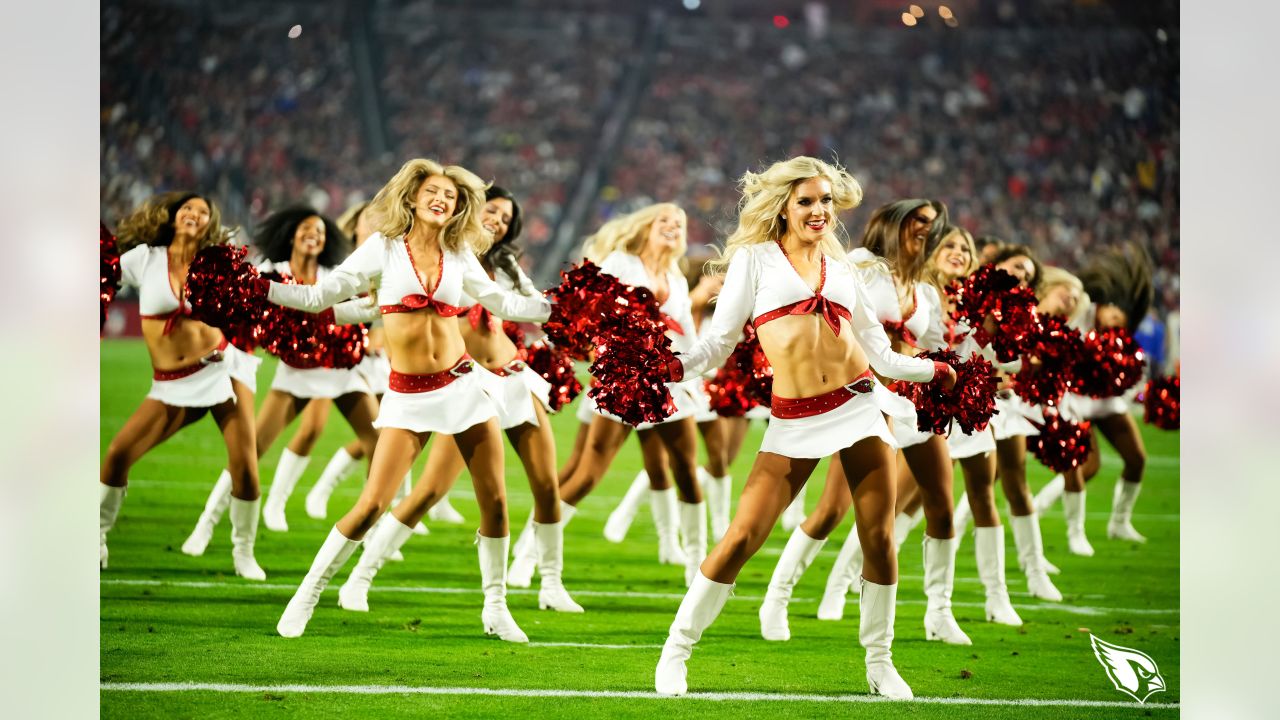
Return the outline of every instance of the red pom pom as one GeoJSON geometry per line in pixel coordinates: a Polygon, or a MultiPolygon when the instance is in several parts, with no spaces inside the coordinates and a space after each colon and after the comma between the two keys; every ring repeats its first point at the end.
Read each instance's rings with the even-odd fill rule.
{"type": "Polygon", "coordinates": [[[262,336],[262,323],[271,309],[256,268],[243,261],[248,249],[229,245],[218,245],[200,249],[188,269],[187,295],[192,307],[192,318],[220,329],[229,342],[244,351],[252,351],[262,336]]]}
{"type": "Polygon", "coordinates": [[[573,360],[569,355],[557,346],[553,346],[546,341],[540,340],[530,345],[527,352],[527,364],[552,385],[549,400],[552,411],[557,411],[574,400],[581,392],[583,387],[576,375],[573,360]]]}
{"type": "Polygon", "coordinates": [[[1040,462],[1053,471],[1060,473],[1065,472],[1084,463],[1089,453],[1089,442],[1090,422],[1086,421],[1077,424],[1066,420],[1056,413],[1046,413],[1044,425],[1036,424],[1040,431],[1040,435],[1027,437],[1028,449],[1040,462]]]}
{"type": "Polygon", "coordinates": [[[942,435],[949,431],[953,421],[965,432],[972,434],[986,429],[992,416],[996,413],[995,396],[998,380],[991,364],[976,353],[962,363],[957,354],[949,350],[922,352],[916,356],[948,364],[956,371],[957,381],[951,390],[944,390],[938,380],[927,383],[896,383],[897,392],[912,401],[916,408],[918,429],[942,435]]]}
{"type": "Polygon", "coordinates": [[[1032,344],[1038,327],[1035,293],[1030,288],[1022,287],[1014,276],[992,265],[985,265],[970,275],[960,284],[949,287],[946,291],[956,299],[952,317],[974,329],[974,339],[981,345],[991,344],[1001,362],[1009,362],[1024,354],[1032,344]],[[988,334],[983,327],[989,315],[996,330],[988,334]]]}
{"type": "MultiPolygon", "coordinates": [[[[596,359],[589,370],[599,381],[599,385],[588,392],[601,409],[632,425],[660,422],[673,414],[676,409],[667,382],[670,363],[675,357],[666,334],[666,324],[647,316],[644,308],[634,304],[635,310],[628,316],[616,318],[602,324],[597,334],[596,359]]],[[[656,312],[657,303],[646,289],[639,288],[652,306],[656,312]]]]}
{"type": "Polygon", "coordinates": [[[1096,398],[1104,398],[1120,395],[1135,385],[1141,378],[1145,365],[1145,355],[1138,343],[1124,328],[1113,328],[1105,330],[1092,331],[1085,336],[1082,353],[1072,372],[1071,391],[1096,398]]]}
{"type": "Polygon", "coordinates": [[[104,328],[108,309],[119,289],[121,280],[120,255],[115,236],[110,233],[105,224],[100,223],[100,330],[104,328]]]}
{"type": "Polygon", "coordinates": [[[588,360],[595,347],[595,339],[600,323],[626,307],[615,302],[624,286],[613,276],[601,273],[598,267],[588,260],[561,273],[562,280],[559,286],[548,291],[547,295],[553,303],[551,314],[543,328],[551,342],[578,360],[588,360]]]}
{"type": "Polygon", "coordinates": [[[1035,357],[1039,364],[1025,362],[1022,370],[1012,376],[1012,389],[1024,400],[1033,405],[1056,406],[1063,394],[1069,387],[1074,367],[1080,360],[1084,345],[1079,333],[1058,316],[1041,316],[1038,329],[1026,354],[1035,357]]]}
{"type": "MultiPolygon", "coordinates": [[[[312,313],[270,304],[259,328],[260,345],[268,352],[292,367],[306,369],[322,367],[348,369],[356,366],[363,358],[367,340],[367,330],[361,325],[335,325],[333,310],[312,313]]],[[[278,282],[293,283],[293,277],[272,275],[278,282]]]]}
{"type": "Polygon", "coordinates": [[[731,353],[724,366],[717,370],[713,378],[704,382],[704,387],[709,396],[711,408],[718,414],[725,417],[740,417],[758,405],[771,405],[772,369],[761,348],[753,328],[749,323],[744,328],[744,338],[731,353]]]}
{"type": "Polygon", "coordinates": [[[1177,430],[1180,426],[1180,378],[1176,375],[1156,379],[1148,382],[1144,389],[1144,419],[1148,423],[1165,430],[1177,430]]]}

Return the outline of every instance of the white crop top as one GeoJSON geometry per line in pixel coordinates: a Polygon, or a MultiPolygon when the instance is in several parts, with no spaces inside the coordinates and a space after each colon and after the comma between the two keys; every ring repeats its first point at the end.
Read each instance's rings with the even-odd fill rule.
{"type": "MultiPolygon", "coordinates": [[[[675,270],[668,270],[667,277],[669,292],[667,299],[660,306],[660,312],[670,319],[668,334],[672,341],[672,348],[678,352],[683,352],[693,347],[697,339],[696,331],[691,312],[692,306],[685,277],[675,270]]],[[[601,271],[615,277],[624,284],[652,289],[653,281],[639,256],[623,251],[613,251],[600,264],[601,271]]]]}
{"type": "Polygon", "coordinates": [[[914,345],[923,350],[938,350],[947,348],[940,299],[936,289],[929,283],[919,282],[915,284],[914,294],[915,308],[911,315],[904,322],[893,277],[875,255],[865,248],[857,248],[849,253],[849,259],[857,268],[877,320],[882,323],[902,323],[915,339],[914,345]]]}
{"type": "MultiPolygon", "coordinates": [[[[120,255],[121,285],[139,288],[139,308],[141,316],[161,319],[172,316],[179,310],[179,300],[169,278],[168,246],[139,245],[120,255]]],[[[185,314],[189,314],[190,306],[183,297],[185,314]]]]}
{"type": "Polygon", "coordinates": [[[838,332],[840,328],[851,327],[875,371],[883,376],[918,382],[933,380],[934,362],[924,359],[907,357],[893,351],[883,328],[874,315],[861,281],[846,262],[827,256],[823,257],[822,278],[817,295],[807,286],[776,242],[762,242],[738,250],[733,256],[706,335],[681,357],[685,378],[693,377],[709,368],[722,365],[738,341],[744,324],[751,319],[761,324],[784,314],[818,313],[838,332]]]}

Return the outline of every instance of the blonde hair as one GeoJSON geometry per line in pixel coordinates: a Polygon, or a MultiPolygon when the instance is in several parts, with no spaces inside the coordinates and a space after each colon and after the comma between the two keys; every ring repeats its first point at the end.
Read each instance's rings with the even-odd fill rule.
{"type": "Polygon", "coordinates": [[[944,298],[947,286],[953,281],[945,277],[943,273],[937,269],[936,261],[948,239],[954,235],[959,235],[968,248],[970,254],[969,261],[961,274],[961,278],[966,277],[975,271],[979,265],[975,241],[970,233],[964,228],[957,226],[947,226],[942,234],[941,239],[927,259],[924,271],[924,278],[938,290],[944,298]]]}
{"type": "Polygon", "coordinates": [[[176,191],[152,196],[140,207],[119,222],[117,230],[118,247],[121,253],[139,245],[166,246],[171,244],[175,234],[174,224],[177,211],[187,202],[193,199],[201,199],[208,205],[210,212],[209,221],[198,241],[198,249],[225,243],[231,237],[231,230],[221,227],[220,212],[216,204],[207,197],[194,192],[176,191]]]}
{"type": "Polygon", "coordinates": [[[615,251],[623,251],[633,255],[639,255],[643,250],[654,222],[665,212],[673,210],[679,213],[685,220],[686,228],[682,230],[677,246],[671,253],[670,268],[675,271],[680,272],[679,262],[686,252],[687,216],[683,209],[672,203],[657,203],[609,221],[603,225],[584,242],[584,256],[592,262],[598,264],[615,251]]]}
{"type": "Polygon", "coordinates": [[[1087,293],[1081,280],[1075,275],[1059,267],[1053,266],[1043,267],[1043,278],[1035,289],[1037,300],[1043,300],[1054,289],[1060,286],[1068,286],[1079,291],[1080,298],[1074,315],[1068,319],[1069,324],[1078,324],[1092,307],[1092,301],[1087,293]]]}
{"type": "Polygon", "coordinates": [[[352,205],[337,218],[336,223],[341,230],[352,240],[353,245],[357,242],[356,237],[356,230],[360,217],[370,205],[370,200],[365,200],[352,205]]]}
{"type": "MultiPolygon", "coordinates": [[[[861,185],[842,166],[806,156],[798,156],[788,160],[776,162],[761,173],[746,172],[738,182],[742,197],[739,204],[737,227],[728,238],[720,256],[709,264],[714,272],[722,272],[738,250],[751,245],[781,240],[787,230],[786,220],[780,217],[795,186],[806,180],[822,177],[831,183],[833,204],[837,212],[854,208],[861,203],[863,195],[861,185]]],[[[843,260],[846,254],[841,238],[845,236],[845,228],[836,216],[832,232],[827,234],[820,243],[822,253],[843,260]]]]}
{"type": "Polygon", "coordinates": [[[459,191],[455,212],[446,222],[439,238],[440,245],[445,249],[456,252],[467,249],[477,254],[483,254],[493,242],[493,238],[482,226],[480,220],[487,184],[469,170],[457,165],[444,166],[433,160],[419,158],[408,160],[376,195],[365,210],[374,212],[375,229],[387,238],[401,238],[412,229],[416,196],[424,181],[431,176],[443,176],[452,181],[459,191]]]}

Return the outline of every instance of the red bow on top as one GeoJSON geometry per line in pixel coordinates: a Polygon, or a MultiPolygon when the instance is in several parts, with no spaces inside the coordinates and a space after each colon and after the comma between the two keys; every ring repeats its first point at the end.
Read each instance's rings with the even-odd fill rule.
{"type": "Polygon", "coordinates": [[[412,294],[404,296],[401,300],[401,304],[405,307],[414,310],[430,307],[443,317],[454,317],[464,312],[468,309],[466,308],[449,305],[423,294],[412,294]]]}
{"type": "Polygon", "coordinates": [[[189,318],[192,312],[189,307],[183,305],[178,308],[168,313],[149,315],[143,315],[143,319],[165,319],[165,323],[162,332],[163,336],[171,333],[180,319],[185,317],[189,318]]]}
{"type": "Polygon", "coordinates": [[[907,328],[905,322],[885,321],[882,324],[886,332],[896,334],[906,343],[914,347],[918,347],[917,339],[913,332],[907,328]]]}
{"type": "Polygon", "coordinates": [[[834,334],[838,337],[840,333],[840,318],[851,320],[851,312],[841,305],[821,295],[815,295],[814,297],[798,302],[791,306],[787,314],[792,315],[820,314],[831,328],[834,334]]]}
{"type": "Polygon", "coordinates": [[[660,315],[662,321],[667,328],[678,335],[684,335],[685,333],[679,322],[672,317],[662,312],[660,315]]]}
{"type": "Polygon", "coordinates": [[[474,330],[478,330],[481,326],[485,326],[492,332],[498,332],[501,328],[501,322],[488,310],[478,303],[475,305],[471,306],[467,312],[467,317],[470,324],[474,330]]]}

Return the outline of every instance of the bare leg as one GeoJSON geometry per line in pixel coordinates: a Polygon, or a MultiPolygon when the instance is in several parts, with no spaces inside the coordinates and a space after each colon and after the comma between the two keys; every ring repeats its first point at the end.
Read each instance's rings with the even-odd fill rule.
{"type": "Polygon", "coordinates": [[[1146,454],[1140,433],[1132,417],[1126,413],[1098,419],[1096,425],[1121,456],[1124,464],[1122,472],[1114,487],[1112,512],[1108,527],[1108,537],[1142,543],[1147,540],[1132,525],[1132,511],[1141,488],[1141,482],[1145,468],[1146,454]]]}
{"type": "Polygon", "coordinates": [[[385,428],[380,433],[372,460],[368,481],[354,506],[337,522],[336,529],[348,540],[360,540],[387,509],[403,479],[429,437],[431,433],[419,433],[397,428],[385,428]]]}
{"type": "Polygon", "coordinates": [[[552,524],[560,521],[560,497],[555,466],[556,449],[551,424],[540,402],[535,402],[538,424],[525,424],[507,430],[507,436],[510,443],[516,450],[527,476],[534,502],[534,521],[543,524],[552,524]]]}
{"type": "Polygon", "coordinates": [[[722,417],[709,422],[698,423],[697,427],[702,437],[707,456],[706,469],[711,476],[718,478],[729,474],[728,452],[729,430],[722,417]]]}
{"type": "Polygon", "coordinates": [[[247,386],[237,381],[232,381],[237,400],[226,402],[212,408],[212,414],[222,432],[227,448],[228,461],[227,470],[231,478],[231,491],[230,508],[233,548],[232,555],[236,574],[251,580],[266,580],[266,575],[253,556],[259,519],[259,485],[253,411],[253,395],[247,386]]]}
{"type": "Polygon", "coordinates": [[[995,527],[1001,525],[995,503],[994,489],[996,461],[994,453],[987,453],[982,455],[973,456],[959,460],[964,477],[969,507],[976,527],[995,527]]]}
{"type": "Polygon", "coordinates": [[[636,432],[641,449],[643,466],[649,481],[650,490],[661,491],[672,487],[668,474],[669,461],[665,444],[659,435],[649,430],[636,432]]]}
{"type": "Polygon", "coordinates": [[[146,397],[112,440],[109,445],[101,467],[100,483],[110,487],[126,488],[129,468],[150,450],[171,437],[181,429],[203,417],[207,409],[170,406],[146,397]]]}
{"type": "Polygon", "coordinates": [[[573,448],[565,464],[560,470],[558,474],[559,482],[562,486],[569,479],[577,468],[581,460],[586,443],[591,423],[579,423],[575,436],[573,448]]]}
{"type": "Polygon", "coordinates": [[[581,458],[572,475],[561,484],[561,498],[567,503],[576,507],[599,483],[623,442],[631,430],[631,427],[601,416],[594,418],[588,430],[581,458]]]}
{"type": "Polygon", "coordinates": [[[953,470],[946,442],[943,437],[935,435],[923,443],[907,448],[903,452],[906,462],[915,478],[923,496],[926,522],[926,534],[932,538],[947,539],[954,537],[954,529],[952,524],[953,502],[952,488],[953,484],[953,470]]]}
{"type": "Polygon", "coordinates": [[[856,529],[864,556],[862,575],[867,581],[881,585],[897,584],[898,566],[893,527],[896,495],[894,451],[879,438],[866,438],[840,453],[840,464],[832,457],[832,467],[838,467],[845,478],[844,490],[854,509],[856,529]]]}
{"type": "Polygon", "coordinates": [[[716,583],[733,584],[744,565],[762,546],[782,512],[790,503],[818,463],[817,459],[794,459],[762,451],[757,457],[739,500],[739,507],[722,541],[715,546],[701,566],[701,574],[716,583]]]}
{"type": "Polygon", "coordinates": [[[849,476],[842,463],[843,454],[831,457],[822,493],[817,505],[800,526],[807,536],[816,540],[826,539],[842,522],[853,502],[853,498],[850,492],[849,476]]]}
{"type": "Polygon", "coordinates": [[[745,417],[734,417],[732,418],[721,418],[718,422],[727,427],[726,442],[726,466],[732,466],[739,454],[749,427],[749,420],[745,417]]]}
{"type": "Polygon", "coordinates": [[[451,490],[465,468],[466,464],[453,436],[447,435],[437,435],[428,448],[426,464],[418,480],[414,485],[409,495],[395,506],[392,513],[400,522],[409,527],[414,527],[434,504],[451,490]]]}
{"type": "Polygon", "coordinates": [[[1005,496],[1008,502],[1010,514],[1015,517],[1022,517],[1030,515],[1034,509],[1032,495],[1027,484],[1026,473],[1026,439],[1021,435],[997,441],[996,459],[998,476],[1005,496]]]}
{"type": "Polygon", "coordinates": [[[305,409],[301,412],[299,425],[287,446],[290,451],[299,456],[309,456],[312,452],[322,433],[327,422],[332,400],[321,398],[315,398],[305,405],[305,409]]]}
{"type": "Polygon", "coordinates": [[[667,452],[668,460],[681,501],[694,504],[702,502],[703,498],[696,476],[697,464],[697,441],[696,424],[690,417],[680,421],[658,425],[648,430],[637,432],[642,436],[651,433],[659,435],[667,452]]]}

